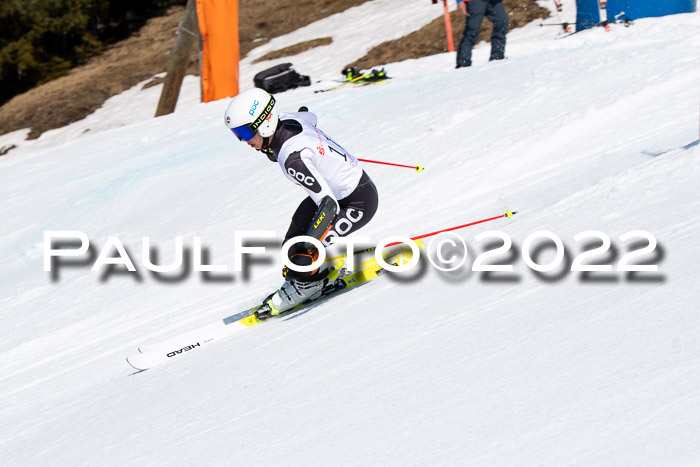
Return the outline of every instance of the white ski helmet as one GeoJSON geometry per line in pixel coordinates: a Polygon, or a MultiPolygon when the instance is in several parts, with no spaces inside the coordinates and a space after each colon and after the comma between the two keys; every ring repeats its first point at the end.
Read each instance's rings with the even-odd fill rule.
{"type": "Polygon", "coordinates": [[[229,104],[225,113],[225,124],[241,141],[248,141],[254,137],[256,132],[260,134],[263,138],[268,138],[272,136],[278,124],[279,118],[278,112],[275,108],[275,101],[274,97],[265,91],[259,88],[253,88],[242,92],[233,98],[229,104]]]}

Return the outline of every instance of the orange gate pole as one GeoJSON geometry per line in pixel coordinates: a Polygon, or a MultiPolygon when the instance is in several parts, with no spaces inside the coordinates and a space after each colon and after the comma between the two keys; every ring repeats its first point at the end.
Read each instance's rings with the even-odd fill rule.
{"type": "Polygon", "coordinates": [[[443,0],[444,8],[444,13],[446,30],[448,49],[449,52],[454,52],[455,50],[454,48],[453,35],[449,10],[447,3],[447,0],[443,0]]]}

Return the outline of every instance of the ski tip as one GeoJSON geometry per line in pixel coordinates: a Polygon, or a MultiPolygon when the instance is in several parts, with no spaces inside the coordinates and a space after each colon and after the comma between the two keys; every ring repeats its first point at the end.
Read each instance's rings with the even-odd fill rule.
{"type": "Polygon", "coordinates": [[[518,213],[516,212],[518,211],[513,211],[507,210],[505,215],[508,219],[512,219],[512,216],[518,213]]]}
{"type": "Polygon", "coordinates": [[[138,372],[142,372],[150,368],[150,366],[140,361],[139,356],[143,354],[135,354],[127,357],[126,360],[129,365],[138,372]]]}
{"type": "Polygon", "coordinates": [[[424,169],[425,168],[421,165],[417,165],[416,167],[416,171],[419,173],[423,171],[424,169]]]}

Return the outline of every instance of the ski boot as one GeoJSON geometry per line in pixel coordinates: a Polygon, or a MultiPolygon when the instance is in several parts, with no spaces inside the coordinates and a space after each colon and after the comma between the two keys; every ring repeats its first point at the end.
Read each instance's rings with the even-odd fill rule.
{"type": "Polygon", "coordinates": [[[345,268],[339,269],[330,269],[323,274],[316,280],[307,281],[295,280],[288,280],[275,292],[266,297],[255,312],[258,319],[266,319],[273,316],[277,316],[291,310],[301,304],[307,303],[320,297],[327,291],[331,289],[339,278],[345,277],[348,274],[345,268]]]}
{"type": "Polygon", "coordinates": [[[276,316],[292,309],[299,305],[312,300],[321,296],[322,290],[327,280],[323,279],[315,281],[304,281],[294,280],[286,281],[279,289],[264,300],[260,310],[256,313],[259,319],[264,319],[265,317],[276,316]]]}

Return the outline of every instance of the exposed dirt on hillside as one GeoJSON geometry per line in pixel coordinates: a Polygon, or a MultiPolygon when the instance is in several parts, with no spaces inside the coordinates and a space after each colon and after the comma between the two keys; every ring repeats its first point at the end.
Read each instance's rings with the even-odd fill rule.
{"type": "MultiPolygon", "coordinates": [[[[170,8],[165,16],[152,19],[132,37],[108,47],[103,54],[90,60],[88,64],[73,69],[70,74],[33,89],[12,99],[0,108],[0,134],[24,128],[31,128],[29,139],[36,138],[49,129],[59,128],[85,117],[100,107],[105,100],[153,76],[166,70],[170,53],[175,43],[179,22],[183,19],[184,6],[170,8]]],[[[239,36],[241,56],[245,56],[251,49],[279,36],[323,18],[360,4],[367,0],[296,0],[292,2],[280,2],[276,0],[239,0],[239,36]]],[[[189,74],[199,74],[197,57],[195,53],[188,69],[189,74]]]]}
{"type": "MultiPolygon", "coordinates": [[[[12,99],[0,108],[0,134],[24,128],[31,128],[29,138],[36,138],[45,131],[63,126],[83,118],[98,109],[105,100],[165,70],[174,44],[179,23],[183,15],[184,7],[172,7],[165,16],[152,19],[135,35],[110,47],[101,55],[94,58],[86,65],[76,68],[68,75],[45,84],[12,99]]],[[[280,2],[273,0],[239,0],[239,30],[241,55],[277,36],[285,34],[305,25],[362,3],[367,0],[297,0],[293,2],[280,2]]],[[[367,69],[387,63],[439,53],[446,50],[443,18],[438,18],[427,26],[401,39],[381,44],[370,51],[365,57],[350,64],[359,69],[367,69]]],[[[549,13],[531,0],[505,0],[512,28],[521,26],[539,17],[546,17],[549,13]]],[[[296,54],[299,47],[306,48],[324,44],[322,39],[317,43],[296,44],[271,53],[278,57],[296,54]]],[[[464,16],[454,11],[451,16],[456,47],[464,27],[464,16]]],[[[485,19],[479,37],[488,40],[492,24],[485,19]]],[[[198,75],[198,61],[195,53],[188,68],[188,73],[198,75]]]]}
{"type": "Polygon", "coordinates": [[[278,50],[272,51],[254,60],[252,63],[258,63],[264,61],[296,55],[316,47],[329,45],[333,42],[331,37],[327,37],[323,38],[315,39],[292,45],[278,50]]]}
{"type": "MultiPolygon", "coordinates": [[[[0,134],[18,129],[31,128],[29,139],[36,138],[45,131],[63,126],[83,118],[98,109],[105,100],[166,69],[170,52],[174,44],[176,32],[184,10],[182,7],[173,7],[168,15],[150,20],[140,31],[128,39],[117,43],[107,49],[103,54],[92,59],[86,65],[73,69],[70,74],[37,87],[12,99],[0,108],[0,134]]],[[[189,71],[196,71],[196,67],[192,67],[189,71]]]]}

